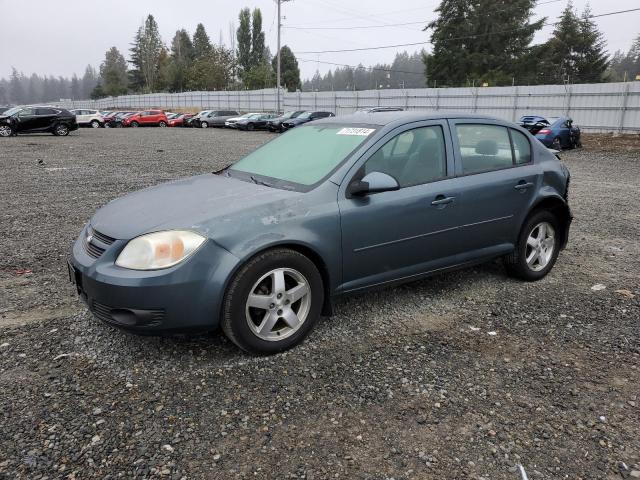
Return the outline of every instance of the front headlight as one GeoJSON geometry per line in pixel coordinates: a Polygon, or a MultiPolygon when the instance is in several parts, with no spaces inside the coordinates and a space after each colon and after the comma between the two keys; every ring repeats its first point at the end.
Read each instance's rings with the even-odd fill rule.
{"type": "Polygon", "coordinates": [[[192,231],[163,231],[140,236],[130,241],[125,247],[116,260],[116,265],[124,268],[138,270],[151,270],[168,268],[181,262],[187,258],[205,242],[206,238],[192,231]]]}

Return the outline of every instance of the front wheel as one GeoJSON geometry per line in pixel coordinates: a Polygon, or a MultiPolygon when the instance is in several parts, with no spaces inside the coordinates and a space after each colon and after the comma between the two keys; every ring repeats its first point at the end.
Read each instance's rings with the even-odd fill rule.
{"type": "Polygon", "coordinates": [[[548,211],[544,210],[535,213],[528,218],[520,234],[515,250],[504,259],[508,275],[528,281],[540,280],[550,272],[556,262],[560,248],[560,239],[558,221],[555,215],[548,211]]]}
{"type": "Polygon", "coordinates": [[[255,125],[253,123],[249,123],[247,126],[247,130],[250,131],[254,131],[255,129],[255,125]]]}
{"type": "Polygon", "coordinates": [[[167,123],[163,121],[160,121],[158,125],[161,128],[165,128],[167,127],[167,123]]]}
{"type": "Polygon", "coordinates": [[[67,136],[69,133],[69,129],[66,125],[62,124],[59,124],[55,126],[53,130],[53,134],[56,136],[67,136]]]}
{"type": "Polygon", "coordinates": [[[11,126],[7,124],[4,124],[0,125],[0,137],[11,137],[13,134],[13,130],[11,126]]]}
{"type": "Polygon", "coordinates": [[[314,263],[307,257],[295,251],[287,249],[276,249],[261,253],[249,261],[234,277],[225,293],[221,326],[228,338],[245,351],[260,354],[271,354],[285,350],[301,342],[310,332],[320,316],[324,298],[324,292],[322,278],[314,263]]]}
{"type": "Polygon", "coordinates": [[[205,129],[209,127],[209,126],[208,122],[201,122],[201,128],[205,128],[205,129]]]}
{"type": "Polygon", "coordinates": [[[139,127],[139,123],[134,121],[135,122],[131,122],[130,127],[133,128],[137,128],[139,127]]]}
{"type": "Polygon", "coordinates": [[[555,137],[552,143],[552,148],[556,150],[561,151],[562,149],[562,145],[560,137],[555,137]]]}
{"type": "Polygon", "coordinates": [[[100,128],[101,125],[99,121],[95,120],[94,120],[90,122],[90,127],[95,129],[100,128]]]}

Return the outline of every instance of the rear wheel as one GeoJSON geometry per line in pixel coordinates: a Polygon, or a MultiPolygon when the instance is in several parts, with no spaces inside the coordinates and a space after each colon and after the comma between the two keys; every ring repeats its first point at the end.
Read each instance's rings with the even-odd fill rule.
{"type": "Polygon", "coordinates": [[[66,125],[62,124],[57,124],[53,129],[53,134],[56,136],[67,136],[69,133],[69,129],[66,125]]]}
{"type": "Polygon", "coordinates": [[[301,342],[312,329],[320,316],[324,294],[321,276],[313,262],[303,255],[295,251],[287,249],[277,249],[261,253],[251,260],[235,275],[228,288],[224,300],[221,326],[227,337],[244,350],[255,353],[270,354],[285,350],[301,342]]]}
{"type": "Polygon", "coordinates": [[[100,128],[101,125],[99,121],[95,120],[94,120],[90,122],[90,127],[95,129],[96,128],[100,128]]]}
{"type": "Polygon", "coordinates": [[[558,220],[551,212],[543,210],[532,213],[525,223],[520,234],[515,250],[503,259],[509,275],[528,281],[533,281],[541,279],[548,274],[556,262],[560,248],[560,241],[558,220]]]}
{"type": "Polygon", "coordinates": [[[555,137],[552,143],[553,150],[554,149],[559,151],[562,150],[562,146],[560,137],[555,137]]]}
{"type": "Polygon", "coordinates": [[[11,126],[7,124],[4,124],[0,125],[0,137],[9,137],[13,135],[13,130],[11,126]]]}

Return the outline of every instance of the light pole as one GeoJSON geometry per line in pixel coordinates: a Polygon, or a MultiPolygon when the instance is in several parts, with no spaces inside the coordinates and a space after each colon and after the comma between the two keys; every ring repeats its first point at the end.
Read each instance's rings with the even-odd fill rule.
{"type": "Polygon", "coordinates": [[[277,15],[278,19],[277,34],[277,75],[277,90],[276,94],[277,100],[277,113],[280,114],[281,104],[281,97],[280,93],[281,79],[281,29],[282,25],[281,10],[281,2],[291,1],[289,0],[276,0],[277,4],[277,15]]]}

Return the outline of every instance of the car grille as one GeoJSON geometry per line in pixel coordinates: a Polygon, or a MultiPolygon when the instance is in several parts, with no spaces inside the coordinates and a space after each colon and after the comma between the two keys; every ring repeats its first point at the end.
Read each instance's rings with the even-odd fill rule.
{"type": "Polygon", "coordinates": [[[93,258],[97,259],[105,252],[106,248],[100,246],[95,243],[96,241],[106,246],[107,247],[114,243],[115,239],[99,232],[92,228],[93,227],[88,227],[86,234],[83,240],[83,246],[87,254],[93,258]],[[88,237],[92,237],[91,241],[88,241],[88,237]]]}

